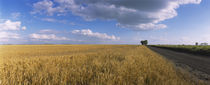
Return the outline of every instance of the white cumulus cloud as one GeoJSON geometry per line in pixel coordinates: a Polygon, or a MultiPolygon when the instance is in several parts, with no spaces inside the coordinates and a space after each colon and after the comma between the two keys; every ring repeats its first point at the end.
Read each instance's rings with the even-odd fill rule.
{"type": "Polygon", "coordinates": [[[157,29],[166,28],[167,26],[163,24],[160,24],[160,22],[174,17],[178,15],[177,14],[176,10],[180,5],[191,4],[201,4],[199,3],[203,0],[84,0],[44,0],[33,4],[33,9],[32,13],[35,14],[37,13],[42,14],[54,15],[55,14],[64,14],[70,12],[75,15],[80,16],[86,20],[93,20],[97,19],[108,20],[115,20],[119,23],[116,25],[124,28],[128,28],[136,30],[140,30],[157,29]]]}
{"type": "Polygon", "coordinates": [[[41,14],[45,13],[49,15],[53,15],[54,12],[64,12],[64,9],[60,7],[56,7],[56,8],[53,7],[54,5],[53,1],[48,0],[44,0],[33,4],[34,10],[30,13],[34,14],[38,13],[41,14]]]}
{"type": "Polygon", "coordinates": [[[120,40],[120,38],[113,35],[108,35],[105,33],[92,32],[90,29],[84,29],[80,30],[73,30],[72,33],[75,34],[81,35],[84,36],[92,37],[102,39],[115,40],[120,40]]]}
{"type": "Polygon", "coordinates": [[[32,33],[34,34],[30,34],[30,38],[32,39],[41,40],[70,40],[68,38],[64,37],[59,37],[54,34],[42,34],[32,33]]]}
{"type": "Polygon", "coordinates": [[[0,31],[0,41],[9,41],[11,39],[19,39],[20,37],[20,35],[19,34],[10,32],[0,31]]]}
{"type": "Polygon", "coordinates": [[[20,29],[25,30],[26,30],[26,27],[25,26],[21,26],[21,21],[14,21],[8,20],[4,20],[0,22],[0,31],[3,30],[14,30],[12,31],[17,30],[22,30],[20,29]]]}
{"type": "Polygon", "coordinates": [[[26,26],[24,26],[20,29],[25,30],[27,29],[26,26]]]}

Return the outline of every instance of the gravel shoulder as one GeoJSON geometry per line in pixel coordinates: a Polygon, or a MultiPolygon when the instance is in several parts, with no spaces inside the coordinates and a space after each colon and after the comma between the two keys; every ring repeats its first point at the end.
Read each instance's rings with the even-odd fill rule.
{"type": "Polygon", "coordinates": [[[189,72],[199,79],[206,81],[209,85],[210,83],[210,58],[208,57],[195,55],[181,52],[174,51],[162,48],[160,48],[148,46],[148,48],[149,48],[155,52],[163,56],[174,63],[178,67],[180,67],[189,72]]]}

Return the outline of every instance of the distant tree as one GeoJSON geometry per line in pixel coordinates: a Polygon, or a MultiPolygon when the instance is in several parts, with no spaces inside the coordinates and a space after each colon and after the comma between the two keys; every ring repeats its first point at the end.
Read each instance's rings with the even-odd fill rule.
{"type": "Polygon", "coordinates": [[[144,45],[144,41],[141,41],[141,44],[144,45]]]}
{"type": "Polygon", "coordinates": [[[145,39],[145,45],[149,44],[148,43],[147,39],[146,41],[145,39]]]}
{"type": "Polygon", "coordinates": [[[198,42],[196,42],[195,45],[198,46],[198,42]]]}
{"type": "Polygon", "coordinates": [[[142,40],[141,43],[143,45],[147,45],[148,43],[148,41],[146,40],[142,40]]]}

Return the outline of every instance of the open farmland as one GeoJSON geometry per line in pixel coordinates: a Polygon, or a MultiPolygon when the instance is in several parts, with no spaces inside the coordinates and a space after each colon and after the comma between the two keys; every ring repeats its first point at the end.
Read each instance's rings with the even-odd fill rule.
{"type": "Polygon", "coordinates": [[[162,57],[153,52],[145,46],[127,45],[0,45],[0,79],[2,85],[70,85],[132,85],[193,85],[192,81],[187,77],[174,69],[173,64],[169,62],[162,57]]]}
{"type": "Polygon", "coordinates": [[[202,46],[188,45],[152,45],[155,47],[164,48],[176,51],[185,52],[194,54],[199,55],[210,56],[210,46],[202,46]]]}

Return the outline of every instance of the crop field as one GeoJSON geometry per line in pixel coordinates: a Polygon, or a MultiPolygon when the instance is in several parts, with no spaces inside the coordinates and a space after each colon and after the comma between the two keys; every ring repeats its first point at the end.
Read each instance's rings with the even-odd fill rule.
{"type": "Polygon", "coordinates": [[[149,49],[145,46],[129,45],[0,45],[0,83],[3,85],[194,85],[194,83],[186,76],[175,69],[173,64],[161,56],[155,53],[149,49]]]}
{"type": "Polygon", "coordinates": [[[156,47],[164,48],[173,50],[178,51],[190,53],[200,55],[210,56],[210,46],[202,46],[188,45],[153,45],[156,47]]]}

